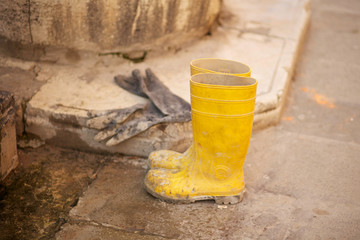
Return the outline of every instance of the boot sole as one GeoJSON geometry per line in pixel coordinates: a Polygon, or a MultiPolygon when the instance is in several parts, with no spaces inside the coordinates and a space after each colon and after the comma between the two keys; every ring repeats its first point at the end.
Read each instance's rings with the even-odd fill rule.
{"type": "Polygon", "coordinates": [[[244,197],[246,190],[244,189],[240,194],[231,196],[198,196],[186,199],[174,199],[167,197],[162,196],[148,188],[145,183],[146,190],[153,196],[166,202],[171,203],[184,204],[188,204],[193,203],[197,201],[210,200],[214,200],[216,204],[223,205],[227,205],[236,204],[242,201],[244,197]]]}

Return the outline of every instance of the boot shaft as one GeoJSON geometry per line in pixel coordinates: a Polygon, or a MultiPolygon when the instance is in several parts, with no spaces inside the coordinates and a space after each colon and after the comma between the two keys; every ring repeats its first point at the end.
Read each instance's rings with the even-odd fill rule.
{"type": "Polygon", "coordinates": [[[193,127],[193,138],[196,156],[196,165],[199,170],[210,179],[219,180],[225,180],[233,177],[238,178],[242,173],[242,167],[245,159],[249,144],[251,135],[255,102],[257,80],[249,78],[218,74],[199,74],[192,77],[190,82],[191,90],[192,121],[193,127]]]}

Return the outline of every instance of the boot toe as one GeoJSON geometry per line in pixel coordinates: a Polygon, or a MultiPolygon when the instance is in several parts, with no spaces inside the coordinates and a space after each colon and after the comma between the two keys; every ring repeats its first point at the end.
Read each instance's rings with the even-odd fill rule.
{"type": "Polygon", "coordinates": [[[183,155],[179,153],[174,151],[166,150],[159,150],[161,151],[156,151],[151,153],[149,156],[148,160],[148,164],[149,168],[158,168],[175,169],[179,168],[179,164],[175,164],[180,161],[181,156],[183,155]]]}
{"type": "Polygon", "coordinates": [[[186,198],[188,185],[183,177],[182,176],[183,174],[177,170],[171,169],[151,169],[147,174],[145,178],[145,186],[147,191],[154,196],[161,199],[170,201],[175,200],[186,198]]]}

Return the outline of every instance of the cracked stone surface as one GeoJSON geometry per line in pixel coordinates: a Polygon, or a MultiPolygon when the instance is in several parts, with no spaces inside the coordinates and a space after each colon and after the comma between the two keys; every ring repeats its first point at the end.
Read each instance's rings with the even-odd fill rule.
{"type": "MultiPolygon", "coordinates": [[[[188,101],[190,97],[189,90],[189,64],[192,59],[207,57],[213,57],[231,59],[246,63],[251,67],[253,76],[259,80],[254,123],[254,129],[259,129],[278,122],[284,105],[287,92],[296,62],[298,52],[307,28],[310,15],[308,0],[301,0],[293,2],[286,2],[278,0],[269,1],[259,0],[255,2],[251,1],[240,1],[225,0],[223,16],[219,19],[221,26],[209,36],[205,36],[198,41],[178,49],[171,49],[165,53],[149,52],[144,62],[136,64],[115,56],[78,55],[76,59],[66,62],[59,61],[56,65],[43,61],[36,64],[40,67],[40,79],[46,79],[46,82],[27,105],[26,114],[27,132],[38,136],[48,143],[85,150],[104,152],[115,152],[134,155],[146,156],[152,151],[160,149],[170,149],[183,152],[191,143],[191,123],[165,124],[161,126],[154,126],[147,131],[117,145],[109,148],[102,142],[97,142],[93,139],[98,131],[91,129],[77,127],[77,123],[85,121],[88,110],[98,110],[121,109],[146,102],[146,100],[128,93],[117,86],[113,81],[113,77],[118,74],[128,75],[134,68],[138,68],[142,71],[149,66],[164,84],[173,92],[188,101]]],[[[3,64],[7,66],[20,67],[25,64],[13,59],[4,59],[3,64]]]]}
{"type": "Polygon", "coordinates": [[[19,163],[19,167],[12,172],[5,180],[0,183],[0,203],[1,207],[0,216],[0,238],[5,240],[9,239],[53,239],[56,231],[67,221],[68,213],[76,203],[79,197],[85,189],[96,177],[97,171],[103,166],[103,162],[109,157],[47,146],[43,146],[36,149],[18,149],[19,163]]]}

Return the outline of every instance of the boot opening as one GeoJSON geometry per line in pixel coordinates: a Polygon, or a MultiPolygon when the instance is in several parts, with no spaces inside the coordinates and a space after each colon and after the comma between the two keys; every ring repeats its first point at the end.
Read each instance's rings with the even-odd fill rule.
{"type": "Polygon", "coordinates": [[[250,67],[244,64],[235,61],[222,59],[213,59],[209,58],[211,59],[197,59],[192,61],[191,64],[193,67],[201,69],[205,69],[216,72],[220,73],[235,74],[243,74],[250,73],[250,67]]]}
{"type": "Polygon", "coordinates": [[[225,86],[249,86],[254,85],[258,82],[253,78],[247,77],[242,77],[224,74],[217,74],[206,73],[202,74],[198,74],[191,77],[191,81],[195,83],[204,84],[214,85],[225,86]]]}

